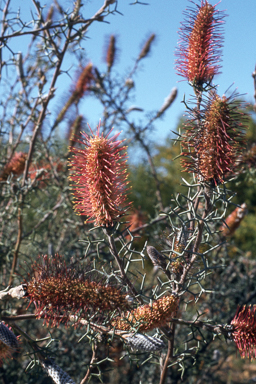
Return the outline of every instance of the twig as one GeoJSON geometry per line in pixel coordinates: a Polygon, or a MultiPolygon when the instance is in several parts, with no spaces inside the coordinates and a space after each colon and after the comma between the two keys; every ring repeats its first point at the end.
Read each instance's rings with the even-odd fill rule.
{"type": "Polygon", "coordinates": [[[114,240],[109,229],[108,228],[104,228],[103,231],[106,235],[108,239],[110,245],[110,249],[111,253],[115,259],[115,260],[117,264],[122,278],[125,284],[126,283],[127,284],[131,291],[131,292],[139,303],[142,304],[143,304],[143,300],[139,297],[138,293],[131,282],[128,278],[126,274],[124,269],[123,262],[120,258],[117,251],[114,240]]]}
{"type": "Polygon", "coordinates": [[[91,370],[93,367],[93,365],[96,359],[96,353],[97,347],[95,343],[93,346],[93,350],[92,357],[90,362],[89,367],[85,376],[80,383],[81,384],[85,384],[90,375],[91,370]]]}

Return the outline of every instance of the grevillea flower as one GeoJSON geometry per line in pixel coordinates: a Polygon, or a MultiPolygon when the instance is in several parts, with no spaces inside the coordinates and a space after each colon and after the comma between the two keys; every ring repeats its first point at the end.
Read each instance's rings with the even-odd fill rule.
{"type": "Polygon", "coordinates": [[[239,226],[241,222],[245,216],[247,212],[247,207],[245,203],[244,203],[240,206],[242,207],[238,207],[225,219],[226,225],[221,225],[220,231],[222,231],[222,235],[225,236],[232,236],[236,230],[239,226]]]}
{"type": "Polygon", "coordinates": [[[127,203],[128,177],[126,164],[127,158],[126,147],[122,145],[123,141],[117,139],[119,133],[110,138],[109,135],[112,131],[105,137],[100,132],[100,123],[95,134],[90,130],[92,135],[88,136],[86,133],[82,133],[84,140],[77,141],[86,147],[84,149],[72,147],[70,151],[74,153],[69,162],[71,169],[70,179],[73,183],[72,188],[74,192],[74,202],[76,214],[88,216],[87,222],[94,222],[95,226],[112,226],[128,208],[130,204],[127,203]]]}
{"type": "Polygon", "coordinates": [[[214,8],[217,6],[213,6],[206,0],[202,0],[200,5],[196,4],[192,1],[190,1],[196,5],[196,8],[190,8],[184,13],[186,17],[185,22],[181,23],[179,47],[177,53],[176,67],[178,74],[184,77],[195,85],[201,86],[205,83],[210,83],[214,75],[218,74],[220,66],[219,65],[223,40],[221,27],[223,22],[224,14],[214,8]]]}
{"type": "Polygon", "coordinates": [[[10,161],[6,164],[4,168],[0,173],[0,181],[8,180],[7,179],[10,174],[12,174],[18,176],[24,171],[26,160],[27,158],[27,154],[22,152],[15,152],[13,156],[10,161]]]}
{"type": "Polygon", "coordinates": [[[11,329],[11,327],[9,328],[3,323],[5,322],[0,322],[0,365],[3,361],[3,359],[10,358],[13,352],[18,349],[18,339],[14,334],[11,329]]]}
{"type": "Polygon", "coordinates": [[[121,330],[130,331],[132,328],[141,331],[139,332],[148,331],[158,327],[166,325],[172,317],[174,317],[178,308],[179,298],[173,295],[169,296],[165,296],[153,302],[152,305],[143,305],[127,313],[120,317],[115,318],[111,321],[111,325],[117,329],[121,330]]]}
{"type": "Polygon", "coordinates": [[[64,105],[57,117],[52,128],[53,129],[63,120],[66,114],[70,107],[74,104],[78,104],[78,103],[81,99],[87,92],[94,78],[93,71],[93,65],[94,64],[90,63],[84,67],[79,75],[74,87],[73,87],[71,96],[70,96],[68,100],[64,105]]]}
{"type": "Polygon", "coordinates": [[[221,97],[217,95],[216,91],[211,91],[208,99],[204,103],[204,108],[197,117],[195,121],[189,120],[186,126],[186,132],[183,137],[182,144],[184,150],[182,154],[186,157],[182,160],[182,165],[185,171],[198,173],[204,181],[211,182],[215,185],[224,182],[224,177],[234,170],[236,158],[241,154],[243,146],[243,138],[245,130],[245,114],[239,111],[240,104],[234,100],[234,94],[229,97],[223,96],[221,97]]]}
{"type": "Polygon", "coordinates": [[[85,93],[88,89],[90,85],[94,78],[93,71],[93,65],[94,64],[90,63],[84,67],[81,72],[76,83],[74,92],[73,93],[73,97],[77,99],[80,99],[85,93]]]}
{"type": "Polygon", "coordinates": [[[255,318],[256,305],[251,306],[243,306],[242,308],[238,307],[234,318],[231,323],[234,327],[234,331],[232,333],[233,338],[240,353],[243,358],[247,356],[249,358],[256,358],[256,316],[255,318]]]}
{"type": "Polygon", "coordinates": [[[32,266],[27,279],[25,279],[26,289],[26,295],[30,300],[30,304],[34,303],[36,307],[36,314],[38,318],[43,317],[46,323],[55,326],[62,322],[67,323],[70,315],[75,316],[85,317],[89,314],[104,313],[111,311],[128,309],[129,305],[126,299],[126,295],[122,293],[120,289],[114,286],[105,285],[103,281],[99,281],[98,275],[90,273],[90,278],[84,269],[78,268],[76,264],[67,266],[62,256],[57,255],[53,258],[46,255],[39,258],[32,266]]]}
{"type": "Polygon", "coordinates": [[[149,38],[148,38],[141,51],[138,57],[137,61],[139,61],[144,58],[149,54],[152,44],[155,39],[156,35],[155,34],[151,34],[149,38]]]}

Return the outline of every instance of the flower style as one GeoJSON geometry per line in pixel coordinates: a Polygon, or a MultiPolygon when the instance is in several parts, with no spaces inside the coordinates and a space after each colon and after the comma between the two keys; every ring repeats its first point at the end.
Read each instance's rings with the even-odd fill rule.
{"type": "Polygon", "coordinates": [[[18,340],[16,336],[14,334],[11,329],[11,327],[9,328],[3,323],[5,322],[0,322],[0,364],[2,363],[3,359],[8,358],[10,358],[13,352],[18,349],[18,340]]]}
{"type": "Polygon", "coordinates": [[[84,145],[84,149],[72,147],[70,151],[74,153],[69,162],[71,169],[70,179],[73,183],[72,188],[74,192],[74,202],[76,214],[88,216],[87,222],[94,222],[94,226],[113,226],[115,221],[118,221],[130,205],[127,201],[128,182],[127,179],[128,176],[126,163],[127,159],[126,147],[122,145],[123,141],[117,139],[119,133],[110,138],[109,135],[112,131],[105,137],[100,132],[100,123],[94,136],[90,128],[92,137],[83,132],[84,140],[77,141],[84,145]]]}
{"type": "Polygon", "coordinates": [[[232,333],[233,338],[240,353],[243,358],[247,356],[249,358],[256,358],[256,319],[255,317],[256,305],[251,306],[243,306],[242,308],[238,307],[234,318],[231,323],[234,327],[234,331],[232,333]]]}
{"type": "Polygon", "coordinates": [[[152,305],[142,305],[130,312],[128,312],[123,316],[116,318],[111,321],[111,325],[117,329],[120,330],[130,331],[133,328],[135,328],[141,332],[151,330],[158,327],[166,325],[175,314],[178,308],[179,298],[173,295],[165,296],[155,301],[154,301],[152,305]]]}
{"type": "Polygon", "coordinates": [[[54,258],[49,257],[46,255],[41,257],[32,265],[27,279],[25,279],[26,289],[26,295],[30,300],[30,304],[33,302],[36,306],[36,313],[38,318],[43,317],[46,323],[53,326],[58,325],[62,322],[68,323],[69,316],[87,316],[87,314],[104,313],[108,311],[121,310],[126,310],[130,307],[125,294],[123,294],[120,289],[114,286],[105,285],[103,281],[99,281],[98,275],[90,273],[90,278],[84,269],[79,268],[75,265],[66,265],[65,261],[62,256],[56,254],[54,258]]]}
{"type": "Polygon", "coordinates": [[[182,162],[185,171],[199,174],[204,181],[210,182],[216,185],[224,182],[224,176],[233,171],[237,157],[241,154],[243,146],[243,138],[245,130],[245,115],[238,110],[241,106],[238,102],[234,100],[234,93],[229,97],[223,96],[221,97],[217,95],[216,91],[211,91],[208,100],[204,102],[205,106],[196,119],[196,122],[192,120],[188,121],[187,126],[187,130],[182,140],[184,150],[182,154],[185,158],[182,162]]]}
{"type": "Polygon", "coordinates": [[[185,14],[187,18],[183,24],[181,22],[179,47],[176,55],[178,58],[176,61],[176,68],[179,75],[184,77],[190,82],[197,86],[201,86],[206,83],[210,83],[214,75],[218,74],[220,66],[219,65],[223,40],[221,27],[223,22],[224,15],[222,12],[215,9],[216,5],[212,6],[207,0],[202,0],[200,5],[196,5],[197,9],[189,8],[185,14]]]}

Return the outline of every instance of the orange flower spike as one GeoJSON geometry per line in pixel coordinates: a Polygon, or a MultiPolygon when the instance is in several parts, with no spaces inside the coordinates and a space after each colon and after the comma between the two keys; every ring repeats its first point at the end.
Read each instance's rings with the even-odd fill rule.
{"type": "Polygon", "coordinates": [[[159,299],[154,301],[152,305],[143,305],[132,311],[127,313],[122,317],[115,318],[110,324],[117,329],[121,330],[125,330],[130,331],[132,326],[138,328],[139,332],[149,331],[155,328],[166,325],[170,320],[175,315],[178,308],[179,298],[173,295],[169,296],[165,296],[159,299]]]}
{"type": "Polygon", "coordinates": [[[74,192],[74,202],[76,214],[88,216],[87,222],[94,222],[94,226],[113,226],[116,221],[123,215],[130,205],[127,201],[128,184],[127,177],[127,165],[126,167],[127,158],[126,147],[122,145],[123,140],[116,140],[119,135],[119,133],[110,138],[108,138],[113,129],[109,133],[106,137],[100,134],[100,123],[95,134],[91,131],[92,136],[82,133],[85,139],[77,141],[84,145],[86,149],[78,149],[73,147],[69,150],[74,153],[69,162],[71,169],[70,179],[73,183],[71,186],[74,192]]]}
{"type": "Polygon", "coordinates": [[[103,281],[99,280],[100,276],[96,274],[90,277],[84,268],[79,268],[76,264],[68,266],[62,256],[57,254],[53,257],[43,256],[38,258],[32,265],[25,281],[26,287],[26,296],[30,299],[30,303],[36,304],[36,314],[39,318],[44,317],[46,324],[57,325],[61,322],[68,322],[70,315],[75,316],[81,315],[85,317],[89,314],[93,314],[99,311],[101,312],[119,310],[128,310],[129,304],[124,293],[116,286],[105,285],[103,281]]]}
{"type": "Polygon", "coordinates": [[[232,333],[233,338],[240,353],[243,358],[247,356],[249,358],[256,358],[256,316],[255,318],[256,307],[255,305],[246,307],[244,305],[242,308],[238,307],[234,319],[230,322],[234,326],[234,330],[232,333]]]}
{"type": "Polygon", "coordinates": [[[176,68],[179,75],[184,77],[190,82],[198,86],[201,86],[206,83],[210,83],[214,75],[218,74],[220,66],[219,65],[223,40],[221,26],[225,15],[221,12],[215,9],[216,5],[212,6],[207,0],[202,0],[200,5],[195,4],[197,9],[192,8],[188,8],[188,11],[183,13],[188,17],[183,24],[181,22],[179,47],[176,54],[178,58],[176,61],[176,68]]]}
{"type": "Polygon", "coordinates": [[[90,63],[88,65],[84,67],[76,83],[75,88],[73,95],[73,97],[75,97],[79,99],[85,94],[94,78],[93,73],[93,65],[94,64],[90,63]]]}
{"type": "Polygon", "coordinates": [[[106,60],[107,65],[109,70],[111,69],[114,63],[116,56],[116,37],[113,35],[110,36],[109,44],[107,49],[106,60]]]}
{"type": "Polygon", "coordinates": [[[0,174],[0,181],[5,181],[11,173],[14,175],[19,176],[24,170],[27,157],[27,154],[22,152],[15,152],[9,163],[6,164],[4,168],[0,174]]]}
{"type": "Polygon", "coordinates": [[[227,225],[222,225],[220,229],[221,232],[222,230],[222,235],[225,236],[232,236],[236,230],[239,226],[241,222],[247,213],[247,207],[245,203],[244,203],[240,206],[242,207],[237,207],[225,220],[227,225]]]}

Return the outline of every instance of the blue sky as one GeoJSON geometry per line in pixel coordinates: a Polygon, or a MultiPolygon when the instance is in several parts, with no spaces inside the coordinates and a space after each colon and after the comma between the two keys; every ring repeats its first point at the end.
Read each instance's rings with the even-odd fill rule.
{"type": "MultiPolygon", "coordinates": [[[[141,61],[140,67],[135,79],[136,83],[134,98],[130,103],[148,111],[156,110],[160,108],[173,87],[178,87],[178,97],[172,106],[165,114],[163,119],[157,121],[155,135],[161,143],[175,128],[179,118],[183,113],[185,107],[181,102],[185,93],[187,100],[193,89],[175,73],[174,64],[175,58],[174,54],[177,46],[178,36],[177,32],[184,17],[182,13],[188,5],[192,6],[188,0],[143,0],[150,5],[129,5],[133,0],[118,0],[118,9],[122,14],[109,15],[106,19],[110,24],[96,22],[92,24],[87,35],[88,39],[83,44],[88,59],[102,71],[107,68],[103,60],[103,49],[106,37],[112,34],[117,35],[117,43],[119,50],[117,64],[114,69],[121,74],[126,73],[132,65],[148,36],[153,32],[157,35],[149,57],[141,61]]],[[[253,103],[253,80],[251,75],[256,63],[256,52],[255,48],[256,32],[256,0],[222,0],[216,9],[226,10],[227,15],[224,30],[225,37],[223,51],[222,74],[215,77],[215,84],[219,84],[219,94],[222,95],[234,82],[233,91],[236,87],[240,94],[246,94],[245,99],[253,103]]],[[[83,103],[84,114],[92,127],[96,126],[102,114],[101,105],[87,97],[83,103]]],[[[102,6],[104,0],[84,0],[83,14],[85,18],[90,17],[102,6]]],[[[34,6],[30,0],[11,0],[11,9],[16,10],[21,7],[22,12],[26,12],[30,19],[30,9],[34,11],[34,6]]],[[[64,82],[60,80],[57,84],[59,93],[64,93],[70,89],[68,77],[64,82]]],[[[72,9],[73,0],[59,1],[64,9],[72,9]]],[[[21,50],[26,42],[19,37],[18,43],[21,50]]],[[[138,112],[133,112],[135,119],[140,117],[138,112]]],[[[64,70],[69,67],[71,63],[65,63],[64,70]]],[[[44,4],[48,5],[52,2],[46,0],[44,4]]],[[[208,0],[212,5],[216,3],[208,0]]]]}

